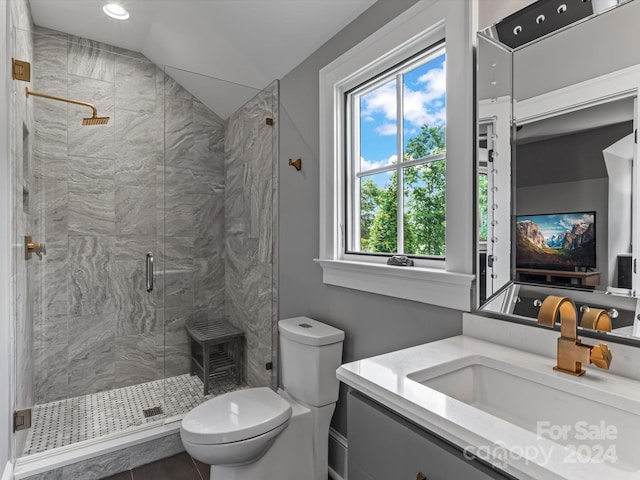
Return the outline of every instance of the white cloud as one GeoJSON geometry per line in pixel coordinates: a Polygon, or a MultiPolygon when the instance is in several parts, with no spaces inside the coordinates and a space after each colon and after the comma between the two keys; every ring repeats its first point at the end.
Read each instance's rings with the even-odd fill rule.
{"type": "Polygon", "coordinates": [[[442,68],[432,69],[427,72],[418,78],[418,82],[427,84],[427,89],[433,95],[433,99],[440,97],[446,92],[446,61],[442,64],[442,68]]]}
{"type": "MultiPolygon", "coordinates": [[[[441,68],[431,69],[419,78],[417,84],[412,86],[404,85],[404,100],[405,122],[419,128],[425,124],[436,125],[446,123],[446,114],[444,100],[446,89],[446,61],[441,68]]],[[[367,94],[362,97],[363,105],[362,114],[365,121],[373,121],[373,114],[383,114],[386,121],[375,129],[380,136],[396,135],[397,130],[396,121],[396,83],[393,81],[367,94]]]]}
{"type": "Polygon", "coordinates": [[[389,158],[378,161],[368,161],[362,156],[360,162],[360,171],[364,172],[370,170],[397,163],[397,155],[391,155],[389,158]]]}
{"type": "Polygon", "coordinates": [[[418,83],[424,85],[415,90],[405,84],[404,95],[404,99],[405,121],[417,126],[421,126],[425,124],[437,125],[445,123],[446,115],[443,99],[446,92],[446,61],[441,68],[432,69],[427,72],[418,79],[418,83]]]}
{"type": "Polygon", "coordinates": [[[435,125],[445,123],[446,115],[446,110],[442,107],[438,109],[429,109],[427,104],[431,101],[428,93],[420,91],[413,91],[405,87],[404,100],[405,108],[404,113],[405,117],[405,121],[416,126],[421,126],[425,124],[435,125]]]}
{"type": "Polygon", "coordinates": [[[575,216],[576,217],[568,217],[566,216],[561,219],[559,223],[567,230],[571,230],[574,225],[586,224],[590,224],[594,222],[594,218],[593,214],[586,213],[579,217],[575,216]]]}
{"type": "Polygon", "coordinates": [[[379,135],[386,136],[391,135],[395,135],[397,131],[397,123],[392,123],[386,122],[381,125],[376,127],[376,130],[379,135]]]}
{"type": "Polygon", "coordinates": [[[393,81],[363,96],[362,99],[364,106],[361,114],[365,116],[370,116],[376,113],[383,113],[386,119],[391,120],[396,120],[396,82],[393,81]]]}

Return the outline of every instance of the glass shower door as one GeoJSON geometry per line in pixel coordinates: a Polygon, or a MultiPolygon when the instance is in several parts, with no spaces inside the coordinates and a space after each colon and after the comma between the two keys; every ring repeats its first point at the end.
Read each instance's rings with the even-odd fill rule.
{"type": "Polygon", "coordinates": [[[262,90],[171,67],[165,66],[165,198],[164,219],[165,233],[164,306],[167,421],[178,419],[192,408],[215,395],[247,387],[275,385],[274,359],[277,355],[274,342],[276,311],[276,275],[277,131],[277,82],[262,90]],[[216,324],[242,332],[242,348],[216,341],[216,324]],[[188,325],[210,333],[211,350],[207,354],[188,332],[188,325]],[[203,385],[204,363],[210,361],[211,373],[208,389],[203,385]]]}
{"type": "MultiPolygon", "coordinates": [[[[12,315],[15,321],[12,327],[13,332],[15,357],[13,366],[15,375],[13,380],[15,409],[19,412],[26,410],[24,420],[28,422],[28,410],[32,407],[34,395],[33,340],[34,331],[33,320],[33,267],[25,262],[25,238],[32,227],[33,221],[30,214],[32,193],[34,182],[31,163],[32,123],[32,113],[26,101],[23,84],[15,81],[11,85],[11,104],[12,122],[10,127],[11,157],[12,218],[11,227],[12,246],[11,259],[12,268],[11,279],[12,315]]],[[[30,46],[30,32],[16,28],[11,32],[13,52],[13,58],[26,61],[32,61],[32,50],[30,46]]],[[[19,458],[27,440],[28,430],[17,430],[14,439],[14,452],[19,458]]]]}

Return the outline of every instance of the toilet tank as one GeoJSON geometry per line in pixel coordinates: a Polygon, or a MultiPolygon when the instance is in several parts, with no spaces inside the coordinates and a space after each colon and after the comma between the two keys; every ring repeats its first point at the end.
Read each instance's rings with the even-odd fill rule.
{"type": "Polygon", "coordinates": [[[297,317],[279,321],[281,372],[281,378],[284,389],[294,398],[311,406],[320,407],[337,402],[339,393],[339,382],[336,377],[336,369],[341,365],[344,332],[331,326],[306,317],[297,317]]]}

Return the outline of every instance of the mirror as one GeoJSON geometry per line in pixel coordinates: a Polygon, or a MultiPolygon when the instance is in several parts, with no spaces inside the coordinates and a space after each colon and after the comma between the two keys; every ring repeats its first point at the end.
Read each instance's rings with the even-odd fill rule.
{"type": "Polygon", "coordinates": [[[538,301],[550,294],[569,296],[581,309],[604,308],[612,314],[612,336],[640,337],[639,304],[640,281],[636,258],[640,255],[640,237],[640,198],[636,132],[638,121],[637,97],[640,90],[640,50],[632,48],[640,39],[636,26],[640,18],[640,1],[590,0],[557,1],[539,0],[478,34],[476,92],[478,103],[477,203],[478,207],[477,290],[478,311],[504,314],[520,321],[536,322],[538,301]]]}
{"type": "Polygon", "coordinates": [[[512,54],[510,50],[487,37],[479,36],[478,41],[477,98],[479,99],[478,110],[478,193],[477,191],[479,220],[478,245],[479,299],[481,304],[511,280],[510,259],[511,228],[510,224],[511,186],[511,146],[510,141],[512,101],[512,54]]]}

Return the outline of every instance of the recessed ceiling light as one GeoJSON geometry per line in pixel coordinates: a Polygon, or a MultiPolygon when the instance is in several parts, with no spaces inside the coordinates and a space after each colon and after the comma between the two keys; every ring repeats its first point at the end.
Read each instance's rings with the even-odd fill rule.
{"type": "Polygon", "coordinates": [[[110,3],[103,6],[104,13],[113,18],[120,20],[125,20],[129,18],[129,12],[121,6],[115,3],[110,3]]]}

